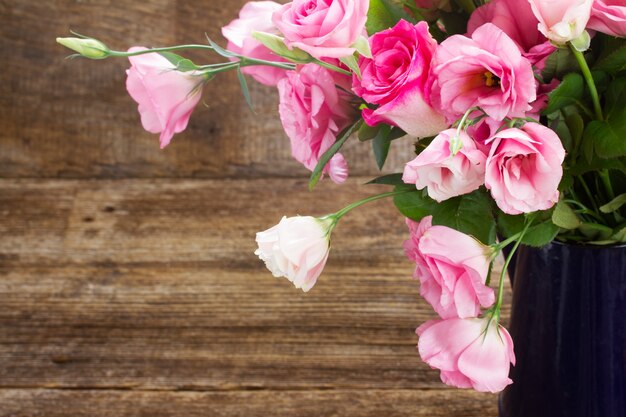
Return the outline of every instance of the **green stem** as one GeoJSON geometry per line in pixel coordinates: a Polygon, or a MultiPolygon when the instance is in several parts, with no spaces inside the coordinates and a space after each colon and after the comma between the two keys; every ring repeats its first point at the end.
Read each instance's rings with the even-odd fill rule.
{"type": "Polygon", "coordinates": [[[353,203],[333,214],[327,217],[335,217],[337,221],[346,214],[352,210],[364,204],[384,198],[395,196],[397,195],[415,191],[411,189],[409,190],[394,191],[368,197],[364,199],[353,203]]]}
{"type": "Polygon", "coordinates": [[[597,90],[596,86],[594,81],[589,67],[582,52],[578,51],[570,42],[570,49],[573,53],[580,67],[587,84],[594,106],[595,113],[596,119],[603,120],[603,115],[597,90]]]}
{"type": "Polygon", "coordinates": [[[148,49],[144,50],[131,52],[115,51],[110,51],[109,54],[110,56],[119,57],[128,57],[146,54],[151,53],[166,52],[178,50],[189,49],[194,49],[213,50],[212,46],[205,45],[191,44],[186,45],[181,45],[169,47],[165,47],[148,49]]]}
{"type": "Polygon", "coordinates": [[[314,63],[318,65],[336,72],[346,75],[352,76],[352,72],[343,69],[336,66],[320,60],[315,60],[315,62],[314,63]]]}
{"type": "Polygon", "coordinates": [[[500,279],[498,291],[498,296],[496,304],[492,311],[492,317],[499,321],[501,309],[504,293],[504,284],[507,271],[508,267],[524,236],[528,230],[533,220],[527,220],[526,224],[524,228],[520,233],[518,238],[515,244],[505,261],[502,271],[500,275],[500,279]]]}
{"type": "Polygon", "coordinates": [[[241,67],[260,65],[274,67],[287,70],[295,70],[295,64],[292,64],[277,62],[263,60],[241,56],[239,62],[241,67]]]}

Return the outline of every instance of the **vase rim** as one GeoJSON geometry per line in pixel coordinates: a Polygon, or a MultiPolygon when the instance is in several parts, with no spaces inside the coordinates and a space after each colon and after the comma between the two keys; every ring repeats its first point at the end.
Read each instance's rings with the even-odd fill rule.
{"type": "Polygon", "coordinates": [[[582,243],[564,242],[553,240],[550,244],[567,247],[573,247],[583,249],[590,249],[594,250],[596,249],[600,250],[613,249],[626,249],[626,243],[615,244],[609,245],[598,245],[588,244],[582,243]]]}

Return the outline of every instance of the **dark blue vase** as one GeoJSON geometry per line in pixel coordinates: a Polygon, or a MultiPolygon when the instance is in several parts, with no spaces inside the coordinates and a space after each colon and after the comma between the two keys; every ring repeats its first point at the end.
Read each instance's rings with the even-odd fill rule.
{"type": "Polygon", "coordinates": [[[626,246],[603,247],[568,245],[555,242],[541,249],[522,247],[518,251],[514,269],[510,272],[514,278],[512,314],[509,329],[514,341],[517,365],[510,370],[514,382],[500,395],[500,417],[626,417],[626,246]]]}

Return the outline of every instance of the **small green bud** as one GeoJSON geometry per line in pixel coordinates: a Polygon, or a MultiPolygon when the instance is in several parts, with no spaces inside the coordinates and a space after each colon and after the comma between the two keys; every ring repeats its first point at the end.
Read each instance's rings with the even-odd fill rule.
{"type": "Polygon", "coordinates": [[[278,55],[296,63],[308,63],[313,61],[313,58],[307,53],[297,48],[290,49],[286,46],[282,37],[268,33],[255,31],[251,33],[253,37],[269,49],[278,55]]]}
{"type": "Polygon", "coordinates": [[[110,50],[104,43],[92,38],[83,38],[69,37],[67,38],[57,38],[56,41],[60,44],[76,52],[84,57],[92,59],[103,59],[110,55],[110,50]]]}

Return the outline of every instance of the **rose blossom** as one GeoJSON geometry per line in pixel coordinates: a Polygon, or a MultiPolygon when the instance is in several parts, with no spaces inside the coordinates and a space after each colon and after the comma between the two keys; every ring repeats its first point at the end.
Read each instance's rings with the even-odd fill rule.
{"type": "MultiPolygon", "coordinates": [[[[239,18],[234,20],[222,28],[222,34],[229,41],[226,49],[246,57],[275,62],[287,62],[282,58],[276,55],[257,40],[251,36],[254,31],[278,34],[278,30],[272,22],[272,15],[283,5],[270,1],[253,1],[245,4],[239,13],[239,18]]],[[[260,83],[271,86],[275,86],[279,80],[286,76],[286,70],[268,66],[248,66],[241,68],[242,72],[251,76],[260,83]]]]}
{"type": "Polygon", "coordinates": [[[557,134],[550,129],[538,123],[526,123],[521,129],[513,128],[500,131],[491,138],[491,150],[486,163],[485,185],[490,191],[499,208],[506,213],[514,215],[548,209],[554,205],[559,199],[558,187],[563,173],[562,165],[565,155],[565,151],[557,134]]]}
{"type": "MultiPolygon", "coordinates": [[[[190,72],[177,71],[175,65],[157,52],[129,57],[131,68],[127,70],[126,88],[132,98],[137,102],[142,124],[145,130],[152,133],[160,133],[160,145],[162,149],[169,144],[174,134],[182,132],[187,126],[191,114],[201,98],[202,84],[206,78],[197,76],[190,72]]],[[[131,47],[128,52],[142,51],[147,49],[142,47],[131,47]]]]}
{"type": "Polygon", "coordinates": [[[515,365],[515,356],[511,337],[507,330],[490,317],[484,318],[468,318],[464,319],[456,318],[429,321],[420,326],[416,331],[419,336],[418,348],[421,359],[433,368],[440,370],[441,379],[445,384],[460,388],[472,388],[477,391],[495,393],[500,391],[513,382],[508,376],[511,364],[515,365]]]}
{"type": "Polygon", "coordinates": [[[583,33],[590,17],[591,9],[594,0],[528,0],[535,16],[539,22],[538,28],[545,36],[553,42],[561,45],[579,38],[583,33]]]}
{"type": "Polygon", "coordinates": [[[431,107],[427,99],[426,90],[430,65],[437,44],[428,31],[427,22],[420,22],[415,26],[401,19],[393,28],[375,34],[369,40],[373,57],[372,59],[362,57],[359,62],[362,78],[353,77],[353,91],[367,102],[378,106],[375,110],[367,108],[362,111],[363,117],[367,124],[372,126],[381,123],[387,123],[399,127],[411,135],[422,137],[434,135],[446,127],[445,119],[431,107]]]}
{"type": "Polygon", "coordinates": [[[530,4],[527,0],[493,0],[488,3],[476,9],[472,14],[468,22],[468,35],[470,35],[479,27],[486,23],[492,23],[498,27],[508,35],[522,50],[525,57],[529,59],[532,64],[543,68],[545,59],[556,49],[538,29],[538,21],[532,11],[530,4]]]}
{"type": "Polygon", "coordinates": [[[297,216],[288,218],[284,216],[279,223],[266,231],[257,233],[256,240],[258,248],[254,253],[262,260],[275,277],[285,277],[297,287],[307,292],[314,286],[324,267],[328,257],[330,246],[330,231],[333,223],[332,219],[320,219],[308,216],[297,216]]]}
{"type": "Polygon", "coordinates": [[[354,44],[364,33],[369,5],[369,0],[295,0],[281,7],[273,16],[273,21],[285,38],[285,44],[290,48],[295,47],[305,51],[317,59],[328,58],[340,58],[353,55],[355,51],[354,44]]]}
{"type": "Polygon", "coordinates": [[[494,291],[485,285],[488,272],[492,249],[486,246],[469,236],[445,226],[432,226],[432,216],[427,216],[418,223],[408,219],[406,220],[410,233],[410,238],[403,243],[407,257],[416,263],[414,276],[420,280],[420,293],[433,307],[442,318],[464,317],[474,317],[479,314],[481,306],[489,308],[495,301],[494,291]]]}
{"type": "MultiPolygon", "coordinates": [[[[333,145],[339,133],[351,123],[355,116],[355,111],[348,101],[350,97],[347,93],[337,89],[332,75],[325,69],[314,64],[303,65],[298,71],[289,71],[286,77],[278,83],[280,102],[279,109],[280,117],[283,127],[291,142],[292,152],[293,157],[307,168],[312,171],[317,164],[321,155],[333,145]]],[[[341,183],[347,178],[348,172],[347,164],[342,154],[335,154],[323,171],[328,174],[334,182],[341,183]]]]}
{"type": "Polygon", "coordinates": [[[414,184],[420,190],[427,187],[429,196],[439,202],[460,195],[469,193],[479,188],[484,182],[484,178],[486,155],[477,148],[474,142],[464,130],[459,133],[459,138],[463,146],[454,156],[450,151],[450,142],[457,134],[457,129],[449,129],[442,132],[413,160],[406,164],[402,178],[405,183],[414,184]]]}
{"type": "Polygon", "coordinates": [[[621,37],[626,36],[626,2],[623,0],[595,0],[592,8],[591,17],[588,23],[587,27],[612,36],[621,37]]]}
{"type": "Polygon", "coordinates": [[[457,120],[469,109],[477,106],[482,108],[491,118],[500,121],[507,117],[523,117],[536,97],[534,76],[530,61],[522,56],[518,47],[501,29],[490,23],[486,23],[474,31],[471,38],[460,35],[455,35],[448,38],[437,48],[431,70],[432,76],[431,100],[434,106],[445,114],[450,122],[457,120]]]}

